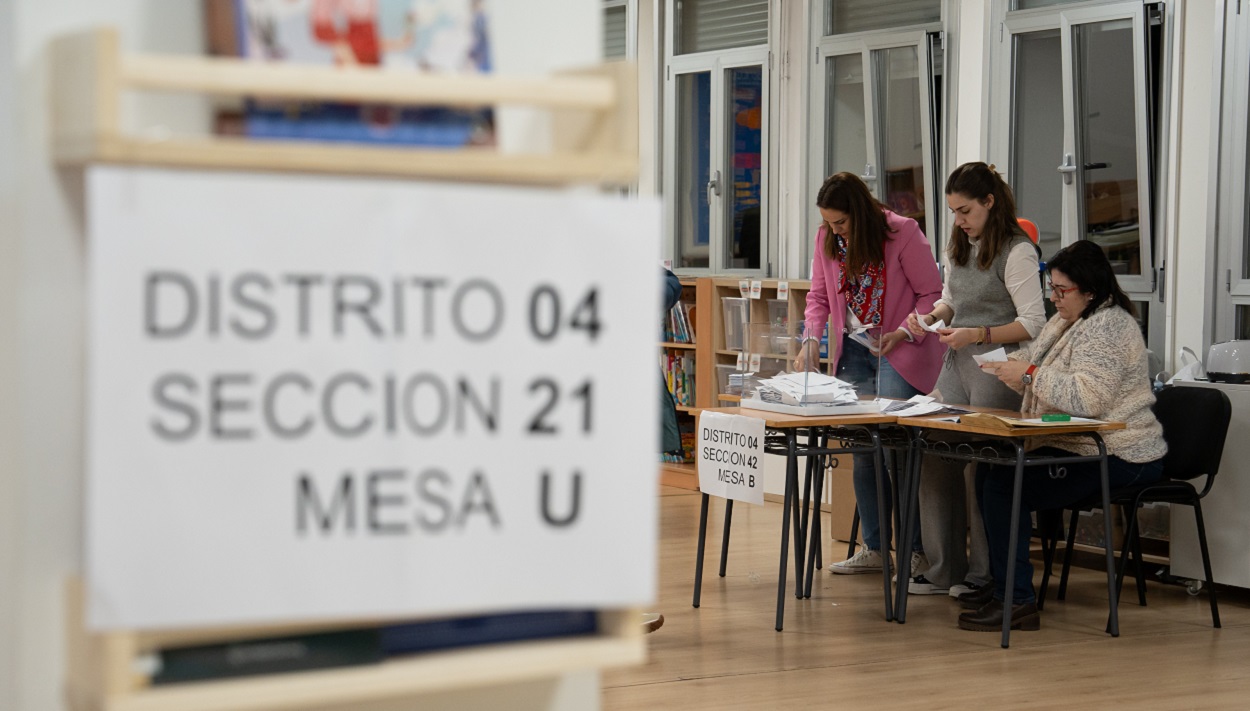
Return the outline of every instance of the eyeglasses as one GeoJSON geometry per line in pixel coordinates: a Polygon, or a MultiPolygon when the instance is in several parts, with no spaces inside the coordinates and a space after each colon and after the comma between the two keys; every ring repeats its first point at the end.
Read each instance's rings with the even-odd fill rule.
{"type": "Polygon", "coordinates": [[[1073,286],[1065,287],[1056,286],[1053,282],[1048,282],[1048,285],[1052,293],[1061,299],[1065,297],[1069,293],[1077,290],[1077,287],[1073,286]]]}

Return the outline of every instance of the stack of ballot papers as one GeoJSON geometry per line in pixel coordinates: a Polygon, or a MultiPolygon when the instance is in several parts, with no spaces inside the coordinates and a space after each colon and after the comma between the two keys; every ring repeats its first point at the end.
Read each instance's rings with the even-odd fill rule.
{"type": "Polygon", "coordinates": [[[800,406],[812,404],[833,405],[841,403],[853,404],[859,402],[855,389],[851,384],[831,376],[816,372],[798,372],[796,373],[784,373],[760,381],[757,395],[760,400],[800,406]]]}

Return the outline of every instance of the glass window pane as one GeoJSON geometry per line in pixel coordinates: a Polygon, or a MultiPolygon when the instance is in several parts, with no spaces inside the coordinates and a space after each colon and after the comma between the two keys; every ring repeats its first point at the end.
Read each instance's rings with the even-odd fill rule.
{"type": "Polygon", "coordinates": [[[626,45],[627,37],[627,7],[623,6],[604,7],[603,41],[604,53],[604,59],[624,59],[627,55],[626,45]]]}
{"type": "Polygon", "coordinates": [[[762,65],[731,69],[726,72],[727,98],[726,128],[728,164],[732,172],[730,184],[725,187],[729,234],[724,246],[726,267],[732,269],[759,269],[761,256],[761,190],[763,91],[763,74],[762,65]]]}
{"type": "Polygon", "coordinates": [[[1141,254],[1140,211],[1138,200],[1138,146],[1141,139],[1136,132],[1136,99],[1133,79],[1135,57],[1132,21],[1126,19],[1080,25],[1074,28],[1077,95],[1078,164],[1083,178],[1084,236],[1101,245],[1117,274],[1142,274],[1141,254]]]}
{"type": "Polygon", "coordinates": [[[857,53],[829,57],[826,62],[826,104],[825,125],[827,153],[826,158],[826,175],[844,171],[862,174],[868,161],[866,130],[864,73],[862,54],[857,53]]]}
{"type": "Polygon", "coordinates": [[[876,74],[877,130],[881,147],[883,189],[877,195],[894,212],[917,220],[923,232],[925,227],[924,160],[920,100],[919,58],[915,45],[875,51],[873,55],[876,74]]]}
{"type": "Polygon", "coordinates": [[[678,75],[676,91],[676,156],[677,170],[675,195],[677,219],[675,239],[676,245],[675,265],[682,268],[709,268],[709,205],[706,187],[710,176],[710,116],[711,72],[678,75]]]}
{"type": "Polygon", "coordinates": [[[1043,259],[1049,259],[1061,246],[1062,198],[1062,180],[1055,168],[1061,163],[1063,144],[1063,120],[1061,38],[1058,29],[1018,35],[1014,39],[1014,91],[1011,174],[1010,182],[1017,204],[1017,215],[1032,220],[1038,227],[1043,259]]]}
{"type": "Polygon", "coordinates": [[[768,44],[768,0],[675,0],[676,28],[674,36],[676,54],[683,54],[768,44]]]}
{"type": "Polygon", "coordinates": [[[1231,338],[1242,340],[1250,340],[1250,306],[1246,305],[1237,305],[1235,308],[1235,327],[1231,338]]]}
{"type": "Polygon", "coordinates": [[[1022,10],[1045,7],[1074,3],[1075,2],[1082,2],[1085,0],[1016,0],[1012,9],[1017,10],[1022,10]]]}
{"type": "MultiPolygon", "coordinates": [[[[1250,278],[1250,200],[1244,200],[1242,210],[1242,261],[1242,279],[1250,278]]],[[[1243,167],[1246,171],[1246,181],[1245,185],[1250,186],[1250,123],[1248,123],[1246,129],[1248,133],[1247,144],[1247,154],[1240,157],[1243,162],[1243,167]]]]}
{"type": "Polygon", "coordinates": [[[941,17],[941,0],[825,0],[825,36],[938,22],[941,17]]]}

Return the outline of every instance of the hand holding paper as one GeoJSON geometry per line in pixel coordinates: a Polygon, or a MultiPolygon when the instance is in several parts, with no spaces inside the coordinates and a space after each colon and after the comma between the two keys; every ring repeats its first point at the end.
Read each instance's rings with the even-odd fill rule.
{"type": "Polygon", "coordinates": [[[979,367],[987,363],[1006,362],[1007,358],[1005,350],[1001,347],[982,355],[973,354],[972,357],[979,367]]]}

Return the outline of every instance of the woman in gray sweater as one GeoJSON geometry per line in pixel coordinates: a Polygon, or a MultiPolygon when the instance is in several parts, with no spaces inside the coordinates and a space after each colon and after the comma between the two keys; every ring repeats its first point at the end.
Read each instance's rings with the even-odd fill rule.
{"type": "MultiPolygon", "coordinates": [[[[1007,362],[987,363],[982,369],[1023,394],[1022,412],[1028,417],[1059,413],[1126,423],[1126,429],[1104,433],[1112,488],[1158,481],[1162,472],[1161,459],[1167,450],[1161,427],[1150,409],[1155,400],[1149,381],[1147,353],[1131,302],[1118,285],[1111,266],[1098,244],[1083,240],[1062,249],[1048,263],[1052,301],[1058,312],[1029,345],[1009,355],[1007,362]]],[[[1005,576],[1014,477],[1007,467],[978,466],[978,498],[985,525],[995,586],[992,595],[977,610],[960,614],[960,628],[987,632],[1000,629],[1007,588],[1012,590],[1012,628],[1036,631],[1040,626],[1029,558],[1031,511],[1066,507],[1094,493],[1100,487],[1099,464],[1089,462],[1064,465],[1051,472],[1049,467],[1026,467],[1022,489],[1014,581],[1008,586],[1005,576]]],[[[1095,455],[1097,450],[1091,439],[1071,436],[1032,437],[1025,446],[1039,453],[1095,455]]]]}

